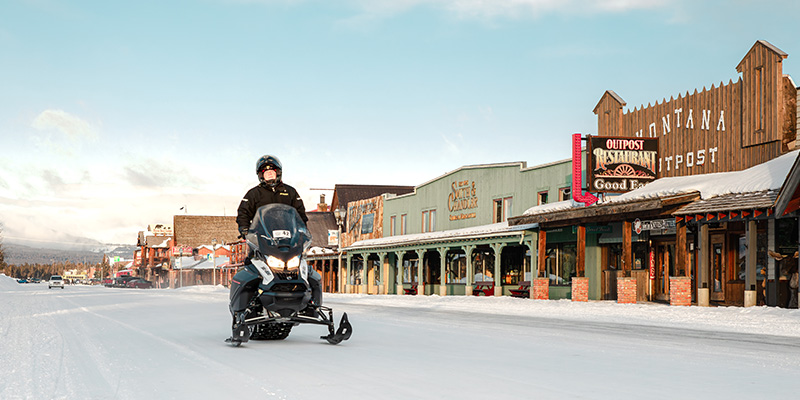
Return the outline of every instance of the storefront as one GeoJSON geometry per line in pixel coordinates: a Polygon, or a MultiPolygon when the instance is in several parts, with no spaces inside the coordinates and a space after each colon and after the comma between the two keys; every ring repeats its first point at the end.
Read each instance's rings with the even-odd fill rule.
{"type": "Polygon", "coordinates": [[[413,193],[397,196],[384,196],[348,204],[348,221],[354,221],[348,231],[358,232],[363,239],[365,232],[382,232],[380,236],[354,241],[345,248],[348,256],[347,291],[362,293],[464,295],[503,295],[531,278],[531,270],[535,264],[537,232],[536,225],[508,227],[507,218],[532,205],[570,198],[571,161],[564,161],[529,168],[522,162],[466,166],[415,187],[413,193]]]}

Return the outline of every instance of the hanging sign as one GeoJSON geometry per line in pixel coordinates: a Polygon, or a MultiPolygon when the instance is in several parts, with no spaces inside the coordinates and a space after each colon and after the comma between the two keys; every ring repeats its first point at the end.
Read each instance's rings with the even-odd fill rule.
{"type": "Polygon", "coordinates": [[[588,171],[589,191],[622,193],[636,189],[656,179],[658,168],[658,138],[626,137],[595,137],[590,137],[587,155],[589,167],[588,171]]]}
{"type": "Polygon", "coordinates": [[[649,276],[650,280],[654,280],[655,278],[655,260],[654,251],[651,250],[649,253],[649,276]]]}

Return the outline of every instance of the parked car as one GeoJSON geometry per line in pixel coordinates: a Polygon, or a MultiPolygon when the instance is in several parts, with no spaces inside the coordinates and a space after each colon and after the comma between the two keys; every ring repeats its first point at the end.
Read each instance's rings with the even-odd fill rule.
{"type": "Polygon", "coordinates": [[[138,277],[130,276],[122,276],[120,277],[114,278],[114,282],[112,286],[115,287],[123,287],[121,288],[127,287],[127,282],[133,279],[135,279],[138,277]]]}
{"type": "Polygon", "coordinates": [[[62,277],[58,275],[52,275],[49,280],[48,283],[48,288],[51,289],[54,287],[59,287],[63,289],[64,289],[64,281],[62,277]]]}
{"type": "Polygon", "coordinates": [[[114,283],[114,278],[111,278],[110,277],[102,279],[102,284],[107,287],[112,287],[114,283]]]}
{"type": "Polygon", "coordinates": [[[21,284],[28,283],[28,281],[26,279],[22,278],[20,279],[18,279],[17,282],[21,284]]]}
{"type": "Polygon", "coordinates": [[[142,278],[134,278],[136,279],[129,280],[126,285],[129,288],[131,288],[148,289],[153,287],[153,283],[142,278]]]}

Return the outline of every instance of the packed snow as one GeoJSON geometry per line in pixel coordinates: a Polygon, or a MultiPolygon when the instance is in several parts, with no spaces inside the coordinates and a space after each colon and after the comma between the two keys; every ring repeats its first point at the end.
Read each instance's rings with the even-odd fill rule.
{"type": "Polygon", "coordinates": [[[251,341],[236,349],[222,342],[230,333],[227,288],[216,286],[142,290],[69,285],[64,289],[48,289],[46,284],[20,284],[0,274],[0,399],[199,399],[242,398],[299,399],[586,398],[789,398],[794,395],[800,370],[800,311],[765,307],[675,307],[652,303],[629,305],[606,301],[578,303],[567,300],[545,301],[499,297],[380,296],[326,293],[325,304],[335,309],[337,319],[346,311],[353,326],[353,338],[335,347],[318,338],[327,331],[321,326],[297,326],[284,341],[251,341]]]}

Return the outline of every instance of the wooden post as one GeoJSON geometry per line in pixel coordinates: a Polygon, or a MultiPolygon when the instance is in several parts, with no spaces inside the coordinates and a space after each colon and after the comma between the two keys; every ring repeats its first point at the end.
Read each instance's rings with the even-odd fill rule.
{"type": "Polygon", "coordinates": [[[749,307],[757,305],[757,279],[756,275],[757,239],[757,227],[755,219],[747,221],[746,237],[747,247],[745,271],[745,287],[744,306],[749,307]]]}
{"type": "Polygon", "coordinates": [[[688,277],[690,276],[690,266],[687,262],[687,228],[685,222],[682,221],[677,223],[676,230],[676,275],[679,276],[683,270],[683,276],[688,277]]]}
{"type": "Polygon", "coordinates": [[[698,255],[697,286],[697,306],[709,306],[710,296],[708,284],[708,279],[710,255],[711,254],[708,224],[701,224],[699,229],[700,233],[698,255]]]}
{"type": "Polygon", "coordinates": [[[546,252],[546,231],[540,228],[539,232],[538,251],[538,266],[537,277],[544,277],[545,270],[546,252]]]}
{"type": "Polygon", "coordinates": [[[440,283],[439,296],[447,296],[447,268],[446,261],[447,263],[446,255],[448,248],[446,247],[442,247],[437,249],[439,253],[440,257],[440,283]]]}
{"type": "Polygon", "coordinates": [[[630,276],[630,272],[632,268],[632,225],[630,221],[625,220],[622,224],[622,246],[623,250],[622,255],[622,269],[626,277],[630,276]]]}
{"type": "Polygon", "coordinates": [[[494,243],[490,245],[493,250],[494,254],[494,293],[495,296],[502,296],[502,292],[501,259],[502,248],[504,247],[504,243],[494,243]]]}
{"type": "Polygon", "coordinates": [[[576,274],[577,277],[585,277],[585,259],[586,237],[586,228],[584,224],[577,225],[577,239],[576,274]]]}

